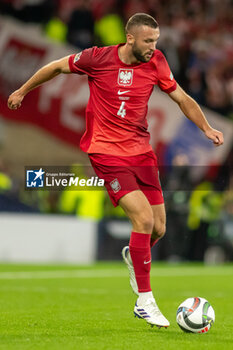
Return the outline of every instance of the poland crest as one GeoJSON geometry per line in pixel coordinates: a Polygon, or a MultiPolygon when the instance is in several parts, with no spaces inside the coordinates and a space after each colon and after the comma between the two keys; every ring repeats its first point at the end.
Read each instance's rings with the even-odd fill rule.
{"type": "Polygon", "coordinates": [[[118,84],[124,86],[130,86],[132,84],[133,78],[133,69],[119,69],[118,80],[118,84]]]}

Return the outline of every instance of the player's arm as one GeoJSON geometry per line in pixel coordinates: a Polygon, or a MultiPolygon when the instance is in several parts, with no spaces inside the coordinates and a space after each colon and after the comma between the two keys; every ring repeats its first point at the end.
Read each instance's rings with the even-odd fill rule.
{"type": "Polygon", "coordinates": [[[17,90],[15,91],[9,96],[8,101],[8,107],[11,109],[15,109],[19,108],[24,97],[28,92],[34,89],[40,85],[52,79],[58,75],[62,73],[66,74],[71,73],[69,66],[68,59],[69,61],[69,56],[54,61],[44,66],[40,69],[24,84],[17,90]]]}
{"type": "Polygon", "coordinates": [[[223,135],[222,132],[212,128],[209,124],[198,104],[177,84],[177,89],[172,92],[169,95],[179,106],[182,111],[186,117],[196,124],[204,133],[207,138],[211,139],[216,146],[222,145],[224,141],[223,135]]]}

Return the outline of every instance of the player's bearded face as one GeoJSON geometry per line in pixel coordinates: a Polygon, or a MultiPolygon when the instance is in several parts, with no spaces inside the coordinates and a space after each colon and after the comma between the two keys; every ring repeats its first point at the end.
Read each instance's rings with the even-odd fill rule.
{"type": "Polygon", "coordinates": [[[140,49],[135,41],[132,47],[132,52],[136,59],[141,62],[149,62],[153,54],[153,50],[148,49],[144,50],[140,49]]]}
{"type": "Polygon", "coordinates": [[[130,40],[129,41],[131,45],[132,53],[137,60],[137,61],[142,62],[149,62],[151,58],[156,47],[157,42],[159,38],[160,33],[159,28],[150,28],[152,27],[142,25],[142,26],[135,27],[130,34],[129,38],[130,40]]]}

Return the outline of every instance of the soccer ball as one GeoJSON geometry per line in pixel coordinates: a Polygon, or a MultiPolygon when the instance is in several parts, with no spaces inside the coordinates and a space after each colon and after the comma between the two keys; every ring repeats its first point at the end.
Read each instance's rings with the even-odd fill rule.
{"type": "Polygon", "coordinates": [[[179,305],[177,312],[176,319],[177,323],[181,329],[185,332],[200,333],[204,333],[208,332],[215,320],[215,314],[214,310],[210,304],[206,299],[198,297],[193,297],[187,299],[179,305]]]}

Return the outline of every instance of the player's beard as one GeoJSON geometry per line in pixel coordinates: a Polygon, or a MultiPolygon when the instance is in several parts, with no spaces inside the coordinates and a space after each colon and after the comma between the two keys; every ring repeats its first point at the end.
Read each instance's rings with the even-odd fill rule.
{"type": "Polygon", "coordinates": [[[136,59],[141,62],[149,62],[151,58],[150,56],[147,60],[146,55],[147,54],[143,55],[141,50],[137,47],[135,43],[134,43],[132,47],[132,52],[136,59]]]}

